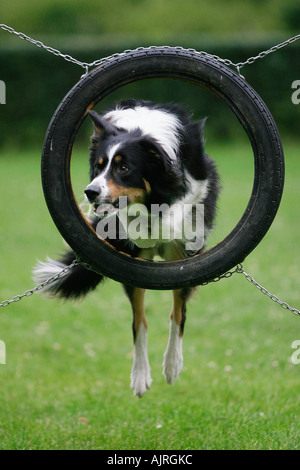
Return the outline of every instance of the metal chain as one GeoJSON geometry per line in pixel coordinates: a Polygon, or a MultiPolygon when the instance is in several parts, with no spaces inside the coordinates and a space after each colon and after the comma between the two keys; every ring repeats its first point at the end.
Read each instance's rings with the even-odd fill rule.
{"type": "Polygon", "coordinates": [[[300,316],[300,310],[292,307],[286,302],[282,301],[275,295],[271,293],[264,287],[260,284],[249,274],[244,270],[243,264],[238,264],[234,270],[226,272],[210,281],[205,282],[201,285],[206,285],[212,282],[217,282],[225,278],[229,278],[236,273],[240,273],[244,275],[246,279],[265,295],[269,297],[273,301],[279,304],[283,308],[288,310],[295,315],[300,316]]]}
{"type": "Polygon", "coordinates": [[[275,295],[271,293],[265,288],[256,281],[250,274],[246,273],[242,265],[238,265],[241,267],[234,272],[239,272],[243,274],[247,280],[251,283],[257,288],[265,295],[267,296],[273,301],[277,303],[283,308],[288,310],[295,315],[299,316],[300,314],[300,310],[297,309],[292,307],[287,303],[282,301],[275,295]]]}
{"type": "Polygon", "coordinates": [[[21,39],[25,40],[37,46],[38,47],[42,48],[51,53],[64,59],[69,62],[71,62],[84,68],[88,67],[89,65],[88,63],[80,61],[67,54],[64,54],[60,52],[60,51],[49,46],[46,46],[43,42],[35,40],[32,38],[21,32],[16,31],[11,27],[4,24],[0,24],[0,28],[12,34],[16,35],[21,39]]]}
{"type": "Polygon", "coordinates": [[[228,271],[222,274],[211,280],[201,283],[202,286],[208,285],[209,283],[218,282],[222,280],[222,279],[229,278],[234,274],[238,272],[242,272],[243,266],[240,264],[238,264],[234,270],[230,271],[228,271]]]}
{"type": "MultiPolygon", "coordinates": [[[[12,34],[16,35],[21,39],[28,41],[38,47],[42,48],[51,53],[77,65],[85,69],[85,72],[88,73],[89,68],[101,65],[106,62],[133,52],[144,50],[143,46],[133,50],[126,50],[122,53],[117,53],[90,63],[82,62],[68,54],[64,54],[58,50],[44,44],[43,42],[35,40],[24,33],[13,30],[15,29],[4,24],[0,24],[0,28],[12,34]]],[[[257,282],[250,274],[246,273],[242,265],[240,263],[233,271],[229,271],[210,281],[205,282],[201,285],[206,285],[212,282],[217,282],[225,278],[229,278],[236,273],[242,273],[249,282],[250,282],[264,294],[268,296],[273,301],[277,303],[283,308],[288,310],[299,317],[300,313],[298,309],[290,307],[288,303],[281,301],[278,297],[271,293],[257,282]]],[[[263,58],[267,55],[272,53],[287,45],[291,44],[300,38],[299,34],[285,41],[274,46],[267,50],[261,52],[256,56],[248,58],[247,61],[235,63],[228,59],[223,59],[218,56],[202,51],[200,53],[215,60],[223,63],[226,65],[235,67],[239,74],[241,68],[246,65],[254,63],[257,60],[263,58]]],[[[90,266],[82,262],[78,258],[69,265],[65,267],[61,271],[44,282],[37,285],[32,289],[28,290],[23,294],[14,296],[11,300],[6,300],[0,303],[0,307],[5,307],[14,302],[18,302],[25,297],[29,297],[46,286],[56,281],[65,275],[76,265],[81,264],[87,269],[91,269],[90,266]]],[[[178,51],[183,50],[183,47],[179,46],[175,47],[178,51]]],[[[196,49],[188,49],[189,52],[197,53],[196,49]]],[[[171,46],[163,46],[168,49],[171,46]]],[[[157,46],[150,46],[151,49],[157,46]]]]}
{"type": "Polygon", "coordinates": [[[39,291],[45,287],[61,278],[67,274],[72,268],[80,263],[79,259],[75,259],[70,265],[64,267],[60,272],[53,276],[48,279],[42,283],[40,283],[33,288],[29,290],[25,291],[25,293],[18,295],[14,296],[13,298],[9,300],[5,300],[0,303],[0,307],[6,307],[12,303],[20,301],[22,298],[32,296],[35,292],[39,291]]]}
{"type": "Polygon", "coordinates": [[[279,304],[283,308],[288,310],[295,315],[300,316],[300,310],[292,307],[286,302],[282,301],[275,295],[271,293],[264,287],[260,284],[249,274],[244,270],[243,264],[238,264],[234,270],[226,272],[223,274],[217,277],[212,280],[204,282],[202,285],[206,285],[213,282],[217,282],[225,278],[229,278],[236,273],[240,273],[244,275],[246,279],[265,295],[269,297],[273,301],[279,304]]]}
{"type": "Polygon", "coordinates": [[[255,62],[255,61],[264,57],[267,55],[272,53],[287,45],[288,45],[300,39],[300,34],[296,35],[283,42],[276,45],[265,51],[260,52],[257,56],[248,58],[245,62],[241,62],[234,64],[232,63],[238,70],[245,65],[251,64],[255,62]]]}
{"type": "MultiPolygon", "coordinates": [[[[4,24],[0,24],[0,28],[12,34],[16,35],[21,39],[25,40],[51,53],[77,65],[85,69],[85,74],[88,73],[89,68],[101,65],[106,62],[130,53],[145,49],[142,46],[133,50],[130,49],[126,50],[122,53],[117,53],[107,57],[99,59],[89,63],[87,62],[82,62],[68,54],[64,54],[58,50],[46,45],[41,41],[36,40],[21,32],[18,32],[13,28],[4,24]]],[[[261,52],[256,56],[248,58],[247,61],[235,63],[228,59],[223,59],[218,56],[202,51],[198,51],[189,47],[188,52],[199,53],[222,63],[226,65],[235,67],[239,74],[241,68],[245,65],[251,64],[267,55],[272,53],[287,45],[292,43],[299,39],[300,39],[300,34],[299,34],[279,44],[274,46],[267,50],[261,52]]],[[[184,48],[180,46],[176,46],[175,49],[179,50],[183,50],[184,48]]],[[[167,49],[171,46],[161,46],[167,49]]],[[[157,47],[155,46],[150,46],[149,49],[157,47]]]]}
{"type": "MultiPolygon", "coordinates": [[[[275,295],[271,293],[265,288],[261,285],[249,274],[245,271],[242,264],[238,264],[234,270],[228,271],[213,279],[212,280],[203,282],[201,285],[208,285],[209,283],[218,282],[223,279],[230,278],[233,274],[238,273],[242,273],[249,282],[250,282],[264,294],[268,296],[271,300],[279,304],[283,308],[288,310],[295,315],[300,316],[300,310],[292,307],[287,303],[282,301],[275,295]]],[[[40,283],[33,288],[26,291],[22,294],[14,296],[11,300],[5,300],[0,303],[0,307],[6,307],[12,303],[22,300],[22,298],[31,296],[36,292],[41,290],[45,287],[53,283],[59,279],[63,277],[75,266],[81,264],[85,269],[92,270],[91,266],[86,263],[82,262],[78,257],[69,265],[64,267],[60,272],[53,276],[48,279],[42,283],[40,283]]]]}

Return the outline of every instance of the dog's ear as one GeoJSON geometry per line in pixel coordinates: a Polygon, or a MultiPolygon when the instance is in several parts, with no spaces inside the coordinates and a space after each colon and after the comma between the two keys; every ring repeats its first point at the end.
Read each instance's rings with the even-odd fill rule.
{"type": "Polygon", "coordinates": [[[183,135],[183,139],[181,144],[182,152],[182,160],[185,166],[193,177],[199,180],[207,178],[207,165],[205,162],[205,146],[204,129],[206,121],[206,117],[204,119],[191,123],[187,126],[183,135]]]}
{"type": "Polygon", "coordinates": [[[93,119],[95,133],[100,136],[104,136],[104,134],[114,134],[116,130],[116,128],[108,121],[104,118],[102,117],[96,112],[92,110],[88,111],[89,116],[93,119]]]}
{"type": "Polygon", "coordinates": [[[153,139],[149,139],[145,138],[140,140],[140,144],[143,150],[153,164],[160,165],[167,171],[172,168],[172,162],[165,150],[164,150],[160,144],[153,139]]]}
{"type": "Polygon", "coordinates": [[[188,140],[187,144],[191,144],[195,148],[200,146],[201,156],[204,152],[205,142],[204,134],[204,130],[207,118],[207,117],[204,118],[200,120],[191,123],[186,127],[187,131],[187,140],[188,140]]]}

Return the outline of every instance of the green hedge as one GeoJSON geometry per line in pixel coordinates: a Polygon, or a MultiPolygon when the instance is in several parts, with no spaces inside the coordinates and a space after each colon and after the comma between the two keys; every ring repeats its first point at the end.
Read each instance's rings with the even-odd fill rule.
{"type": "MultiPolygon", "coordinates": [[[[0,79],[6,83],[6,105],[0,105],[0,146],[16,146],[22,148],[30,146],[41,146],[47,126],[56,107],[71,87],[80,79],[83,69],[45,51],[24,42],[11,48],[7,41],[5,46],[0,47],[0,79]]],[[[294,80],[300,80],[300,65],[299,61],[300,45],[299,41],[244,67],[241,72],[266,103],[275,119],[281,134],[290,137],[299,137],[299,117],[300,105],[294,105],[291,100],[292,90],[291,85],[294,80]]],[[[104,103],[121,98],[136,96],[161,102],[172,101],[183,102],[194,111],[196,117],[208,116],[207,126],[210,138],[219,139],[235,138],[239,135],[240,127],[236,120],[230,117],[228,107],[206,90],[176,80],[153,79],[136,83],[118,91],[104,103]]],[[[228,42],[212,41],[208,38],[200,43],[194,38],[172,41],[170,45],[181,45],[216,54],[224,58],[229,58],[234,62],[243,61],[249,57],[254,56],[285,39],[280,34],[260,39],[246,38],[228,42]]],[[[130,48],[150,45],[128,39],[118,40],[114,37],[114,44],[104,44],[104,38],[89,40],[79,37],[74,37],[59,41],[52,37],[43,41],[77,58],[88,62],[130,48]]],[[[81,140],[86,136],[82,133],[81,140]]]]}

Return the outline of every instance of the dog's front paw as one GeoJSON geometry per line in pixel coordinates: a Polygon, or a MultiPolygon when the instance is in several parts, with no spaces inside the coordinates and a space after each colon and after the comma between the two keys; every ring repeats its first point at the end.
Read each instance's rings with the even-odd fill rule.
{"type": "Polygon", "coordinates": [[[133,365],[131,375],[131,388],[133,388],[134,394],[140,398],[144,395],[151,385],[152,381],[150,373],[150,367],[148,361],[141,364],[137,364],[136,361],[133,365]]]}

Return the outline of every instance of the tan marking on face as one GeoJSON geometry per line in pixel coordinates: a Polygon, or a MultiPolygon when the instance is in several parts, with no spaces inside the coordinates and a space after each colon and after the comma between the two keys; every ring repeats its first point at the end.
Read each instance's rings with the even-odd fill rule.
{"type": "Polygon", "coordinates": [[[122,160],[122,156],[121,155],[117,155],[114,157],[114,161],[117,163],[120,163],[122,160]]]}
{"type": "Polygon", "coordinates": [[[143,202],[145,198],[145,192],[143,189],[139,188],[126,187],[119,185],[115,184],[111,179],[107,181],[107,185],[109,189],[109,193],[113,202],[119,198],[121,196],[126,196],[129,198],[129,202],[143,202]]]}
{"type": "Polygon", "coordinates": [[[143,178],[143,179],[145,186],[147,195],[148,194],[152,193],[151,192],[151,187],[149,183],[146,179],[143,178]]]}
{"type": "Polygon", "coordinates": [[[100,157],[98,161],[98,164],[101,165],[102,165],[104,160],[103,161],[103,157],[100,157]]]}

